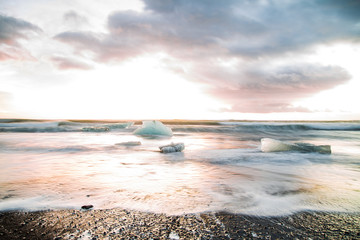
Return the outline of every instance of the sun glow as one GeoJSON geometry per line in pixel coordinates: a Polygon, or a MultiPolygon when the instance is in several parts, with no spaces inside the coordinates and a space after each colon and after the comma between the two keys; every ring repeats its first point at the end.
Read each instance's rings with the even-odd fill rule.
{"type": "Polygon", "coordinates": [[[203,93],[200,85],[186,80],[161,66],[161,62],[165,55],[159,55],[145,56],[133,59],[120,65],[99,65],[89,71],[69,70],[72,79],[65,84],[39,89],[35,89],[18,92],[15,105],[22,108],[22,112],[32,113],[35,118],[78,118],[83,119],[87,118],[98,119],[121,119],[188,118],[195,119],[212,118],[213,112],[226,106],[203,93]]]}

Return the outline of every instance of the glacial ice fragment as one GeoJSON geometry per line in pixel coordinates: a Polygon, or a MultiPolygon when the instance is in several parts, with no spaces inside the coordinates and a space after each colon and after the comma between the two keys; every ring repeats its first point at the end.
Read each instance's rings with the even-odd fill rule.
{"type": "Polygon", "coordinates": [[[179,152],[183,151],[185,147],[184,144],[185,143],[171,143],[171,144],[163,146],[160,146],[159,148],[161,153],[166,153],[179,152]]]}
{"type": "Polygon", "coordinates": [[[115,145],[119,146],[123,146],[128,147],[137,146],[141,145],[141,142],[139,141],[130,141],[126,142],[116,143],[115,145]]]}
{"type": "Polygon", "coordinates": [[[143,123],[141,127],[137,129],[133,132],[136,135],[159,135],[172,136],[173,134],[171,128],[167,127],[162,123],[160,121],[156,121],[154,120],[152,121],[143,121],[143,123]]]}
{"type": "Polygon", "coordinates": [[[331,146],[329,145],[315,145],[307,143],[289,143],[269,138],[262,138],[261,141],[261,151],[264,152],[278,152],[287,151],[308,152],[315,152],[325,154],[331,154],[331,146]]]}

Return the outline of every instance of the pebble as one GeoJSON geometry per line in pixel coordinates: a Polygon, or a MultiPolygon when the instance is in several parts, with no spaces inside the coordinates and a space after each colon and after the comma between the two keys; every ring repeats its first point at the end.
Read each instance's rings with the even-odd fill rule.
{"type": "Polygon", "coordinates": [[[85,210],[93,208],[93,205],[84,205],[80,208],[83,209],[87,209],[85,210]]]}

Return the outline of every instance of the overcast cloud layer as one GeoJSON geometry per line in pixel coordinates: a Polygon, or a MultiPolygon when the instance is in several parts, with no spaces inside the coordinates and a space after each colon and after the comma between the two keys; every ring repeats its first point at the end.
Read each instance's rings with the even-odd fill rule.
{"type": "MultiPolygon", "coordinates": [[[[231,107],[230,111],[253,113],[308,111],[308,109],[292,106],[293,102],[345,83],[352,77],[345,69],[339,66],[305,62],[302,57],[320,45],[328,45],[341,42],[353,44],[358,44],[360,39],[360,1],[315,0],[311,1],[258,1],[250,0],[246,1],[230,0],[226,1],[160,0],[144,0],[144,11],[111,11],[105,23],[107,31],[79,30],[78,26],[67,31],[57,32],[51,39],[73,47],[73,55],[69,57],[52,55],[48,58],[59,70],[77,69],[85,71],[93,68],[88,60],[98,64],[120,63],[145,54],[165,53],[169,58],[166,63],[169,69],[189,80],[205,84],[207,93],[228,103],[231,107]]],[[[0,62],[12,59],[30,58],[31,54],[26,47],[19,43],[19,39],[32,37],[42,32],[41,28],[26,20],[0,14],[0,62]]],[[[69,26],[87,25],[90,21],[75,10],[63,12],[63,22],[69,26]]]]}

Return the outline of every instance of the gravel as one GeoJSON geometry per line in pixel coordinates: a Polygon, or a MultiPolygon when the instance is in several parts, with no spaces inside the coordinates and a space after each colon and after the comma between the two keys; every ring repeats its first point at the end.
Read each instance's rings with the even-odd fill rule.
{"type": "Polygon", "coordinates": [[[108,209],[104,210],[67,210],[28,212],[0,212],[0,239],[80,239],[84,240],[109,239],[360,239],[360,213],[342,213],[302,212],[288,216],[276,217],[262,217],[232,214],[226,212],[191,214],[176,216],[118,209],[108,209]]]}

